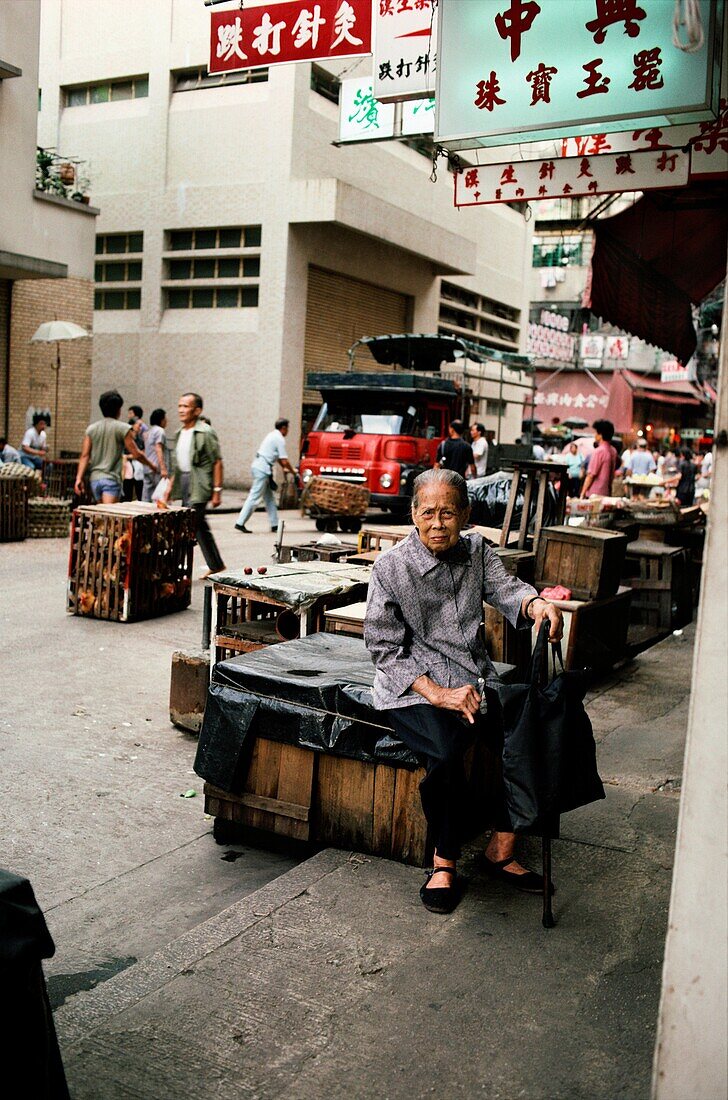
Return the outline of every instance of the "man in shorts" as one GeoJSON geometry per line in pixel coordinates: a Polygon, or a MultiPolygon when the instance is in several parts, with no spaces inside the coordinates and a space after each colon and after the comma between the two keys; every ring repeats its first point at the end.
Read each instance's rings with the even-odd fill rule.
{"type": "Polygon", "coordinates": [[[137,445],[132,426],[118,418],[124,403],[119,391],[111,390],[101,394],[99,405],[103,418],[93,423],[87,428],[79,461],[74,489],[79,497],[84,491],[84,477],[88,469],[91,491],[95,502],[107,504],[118,503],[122,488],[122,462],[125,449],[133,459],[157,473],[157,468],[137,445]]]}

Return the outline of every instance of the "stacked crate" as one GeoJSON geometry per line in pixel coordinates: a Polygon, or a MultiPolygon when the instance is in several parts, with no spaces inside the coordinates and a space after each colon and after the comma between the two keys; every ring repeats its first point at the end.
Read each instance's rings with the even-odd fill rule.
{"type": "Polygon", "coordinates": [[[27,535],[28,517],[28,484],[26,478],[22,477],[0,477],[0,541],[15,541],[25,539],[27,535]]]}
{"type": "Polygon", "coordinates": [[[68,610],[73,614],[124,622],[157,616],[184,609],[190,605],[195,523],[192,509],[175,508],[161,511],[153,504],[132,503],[81,507],[74,512],[71,530],[68,585],[68,610]]]}
{"type": "Polygon", "coordinates": [[[68,538],[71,511],[71,502],[67,499],[56,499],[48,497],[36,497],[29,500],[28,505],[28,538],[68,538]]]}

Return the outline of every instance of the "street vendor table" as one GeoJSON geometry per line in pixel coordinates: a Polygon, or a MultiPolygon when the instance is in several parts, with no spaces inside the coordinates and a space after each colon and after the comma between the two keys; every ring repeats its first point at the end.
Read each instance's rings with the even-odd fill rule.
{"type": "Polygon", "coordinates": [[[189,508],[174,507],[164,510],[154,504],[134,503],[83,506],[75,510],[72,516],[68,581],[68,610],[73,614],[124,622],[161,615],[184,609],[190,605],[195,525],[194,511],[189,508]]]}
{"type": "MultiPolygon", "coordinates": [[[[355,849],[421,865],[427,854],[427,837],[418,788],[424,773],[413,753],[394,736],[387,712],[375,710],[372,699],[374,667],[362,639],[321,633],[224,661],[214,668],[194,769],[205,781],[205,810],[215,817],[215,835],[222,841],[244,828],[311,843],[355,849]]],[[[500,776],[497,764],[481,745],[468,759],[472,797],[469,802],[473,828],[477,827],[500,776]]],[[[513,670],[501,665],[496,670],[506,680],[513,670]]]]}
{"type": "Polygon", "coordinates": [[[313,561],[330,562],[337,562],[346,559],[357,552],[357,544],[353,543],[341,542],[337,544],[323,543],[315,540],[304,543],[281,545],[278,557],[279,564],[288,564],[292,562],[309,562],[313,561]]]}
{"type": "Polygon", "coordinates": [[[243,569],[222,571],[209,577],[213,595],[212,622],[216,662],[238,653],[248,652],[297,636],[303,636],[323,628],[324,610],[360,601],[366,594],[370,573],[368,568],[339,563],[314,561],[270,565],[262,575],[256,571],[246,575],[243,569]]]}

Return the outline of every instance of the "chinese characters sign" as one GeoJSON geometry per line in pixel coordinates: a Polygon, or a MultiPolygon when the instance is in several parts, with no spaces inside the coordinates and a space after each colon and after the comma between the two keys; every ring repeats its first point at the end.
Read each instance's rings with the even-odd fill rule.
{"type": "Polygon", "coordinates": [[[433,133],[434,128],[435,99],[420,100],[403,103],[383,103],[374,98],[372,77],[352,78],[341,81],[339,108],[339,143],[346,143],[392,139],[433,133]]]}
{"type": "Polygon", "coordinates": [[[531,323],[528,327],[528,352],[541,358],[552,359],[573,363],[575,350],[575,336],[568,333],[569,322],[568,318],[543,309],[540,315],[540,323],[531,323]]]}
{"type": "Polygon", "coordinates": [[[472,167],[464,169],[455,174],[455,206],[460,207],[505,202],[548,199],[615,192],[681,187],[687,184],[689,176],[690,154],[678,149],[666,149],[661,151],[549,159],[472,167]]]}
{"type": "Polygon", "coordinates": [[[254,6],[246,5],[241,9],[212,12],[209,73],[220,73],[271,66],[280,63],[366,55],[371,53],[372,35],[372,0],[285,0],[254,6]]]}
{"type": "Polygon", "coordinates": [[[674,47],[670,5],[659,0],[439,0],[436,140],[454,148],[469,148],[604,132],[713,120],[718,110],[720,41],[724,0],[697,0],[705,33],[704,45],[691,54],[674,47]]]}
{"type": "Polygon", "coordinates": [[[535,405],[553,409],[557,408],[561,409],[590,411],[606,409],[609,403],[608,393],[585,393],[581,391],[574,394],[566,392],[558,392],[551,390],[548,394],[538,390],[535,395],[535,405]]]}
{"type": "Polygon", "coordinates": [[[687,366],[684,366],[676,360],[664,360],[661,365],[661,370],[660,381],[664,383],[669,382],[674,382],[687,381],[691,380],[691,373],[687,366]]]}
{"type": "Polygon", "coordinates": [[[436,10],[431,0],[373,0],[375,13],[374,86],[375,97],[382,102],[434,97],[435,71],[436,10]]]}

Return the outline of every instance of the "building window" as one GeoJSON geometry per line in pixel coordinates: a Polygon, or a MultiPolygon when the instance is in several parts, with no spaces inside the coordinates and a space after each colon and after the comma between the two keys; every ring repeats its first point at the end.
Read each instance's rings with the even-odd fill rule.
{"type": "Polygon", "coordinates": [[[269,78],[267,68],[244,70],[240,72],[213,74],[208,73],[205,66],[172,71],[172,92],[181,92],[228,85],[250,84],[260,82],[267,82],[269,78]]]}
{"type": "Polygon", "coordinates": [[[234,227],[200,228],[168,231],[164,257],[163,304],[166,309],[223,308],[253,308],[258,306],[260,267],[260,255],[253,252],[261,248],[261,226],[234,227]]]}
{"type": "Polygon", "coordinates": [[[312,63],[310,88],[333,103],[338,104],[340,95],[340,82],[339,78],[329,73],[324,68],[312,63]]]}
{"type": "Polygon", "coordinates": [[[121,233],[97,235],[96,240],[96,255],[113,255],[130,254],[141,255],[143,251],[143,232],[133,232],[131,233],[121,233]]]}
{"type": "Polygon", "coordinates": [[[582,266],[583,235],[552,235],[550,236],[534,236],[533,247],[533,267],[553,267],[582,266]]]}
{"type": "Polygon", "coordinates": [[[94,308],[98,310],[139,310],[141,301],[143,233],[139,232],[96,235],[96,248],[95,281],[97,285],[94,308]],[[106,258],[114,256],[113,260],[106,258]]]}
{"type": "Polygon", "coordinates": [[[249,287],[165,288],[166,304],[166,309],[213,308],[231,308],[258,307],[258,287],[249,287]]]}
{"type": "Polygon", "coordinates": [[[508,401],[504,400],[492,398],[486,398],[486,415],[491,416],[502,416],[506,414],[508,401]]]}
{"type": "Polygon", "coordinates": [[[139,288],[124,290],[108,290],[100,289],[95,291],[94,300],[94,309],[99,310],[139,310],[141,302],[141,292],[139,288]]]}
{"type": "Polygon", "coordinates": [[[62,89],[64,107],[72,107],[148,97],[148,75],[143,75],[117,80],[91,83],[79,85],[67,86],[62,89]]]}
{"type": "Polygon", "coordinates": [[[514,351],[518,350],[520,322],[520,311],[508,305],[478,294],[468,289],[443,281],[441,285],[441,295],[439,317],[439,333],[460,336],[479,344],[514,351]]]}

